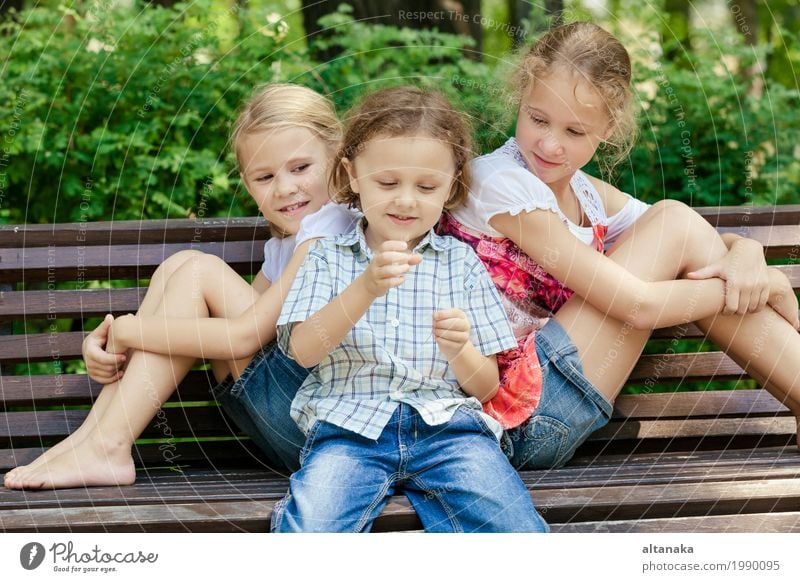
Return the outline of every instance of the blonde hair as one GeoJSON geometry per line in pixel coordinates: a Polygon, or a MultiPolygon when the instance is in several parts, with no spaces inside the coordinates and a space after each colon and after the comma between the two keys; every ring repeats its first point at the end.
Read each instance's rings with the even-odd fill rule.
{"type": "Polygon", "coordinates": [[[348,114],[345,133],[340,150],[335,159],[331,180],[335,200],[360,209],[359,195],[352,191],[348,174],[342,162],[344,158],[353,161],[361,149],[369,140],[379,136],[396,137],[424,134],[445,143],[451,148],[455,167],[455,178],[451,193],[444,207],[449,210],[460,206],[467,198],[471,181],[470,162],[473,151],[471,131],[463,115],[454,109],[447,99],[438,93],[411,86],[402,86],[379,90],[370,94],[353,110],[348,114]]]}
{"type": "MultiPolygon", "coordinates": [[[[300,127],[308,129],[324,143],[332,158],[338,148],[342,137],[342,128],[331,101],[316,92],[303,86],[293,84],[273,83],[259,87],[241,108],[233,125],[229,139],[231,147],[237,158],[237,164],[241,167],[240,151],[241,141],[244,136],[283,129],[300,127]]],[[[284,238],[289,234],[270,224],[270,229],[273,236],[284,238]]]]}
{"type": "Polygon", "coordinates": [[[630,152],[636,140],[638,129],[636,117],[637,107],[631,87],[631,62],[627,51],[618,39],[600,27],[590,22],[575,22],[551,29],[531,47],[522,59],[514,79],[515,99],[519,104],[526,91],[540,78],[549,74],[557,67],[576,72],[596,90],[605,103],[611,122],[611,132],[606,138],[602,147],[607,150],[598,160],[602,172],[609,174],[630,152]]]}

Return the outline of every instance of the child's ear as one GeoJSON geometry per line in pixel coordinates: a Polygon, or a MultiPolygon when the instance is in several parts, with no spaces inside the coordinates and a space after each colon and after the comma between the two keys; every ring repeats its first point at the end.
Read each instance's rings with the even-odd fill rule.
{"type": "Polygon", "coordinates": [[[354,164],[346,157],[341,159],[341,163],[345,169],[348,175],[350,188],[354,193],[358,194],[359,192],[358,184],[355,172],[354,164]]]}

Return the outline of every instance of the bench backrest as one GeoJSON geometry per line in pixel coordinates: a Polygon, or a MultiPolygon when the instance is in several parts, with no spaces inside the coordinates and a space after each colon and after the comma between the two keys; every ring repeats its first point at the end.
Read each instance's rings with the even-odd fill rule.
{"type": "MultiPolygon", "coordinates": [[[[135,312],[146,289],[140,286],[171,253],[190,248],[217,255],[242,274],[255,274],[263,258],[263,242],[269,235],[263,218],[153,221],[134,221],[0,227],[0,398],[0,472],[31,459],[78,427],[101,387],[82,374],[70,373],[79,363],[86,319],[135,312]]],[[[778,444],[788,442],[795,429],[784,408],[763,391],[652,393],[653,387],[666,383],[738,379],[744,372],[721,352],[677,353],[687,340],[703,336],[694,326],[661,330],[654,334],[653,353],[641,357],[629,383],[641,386],[644,393],[619,397],[612,423],[596,434],[584,448],[585,454],[615,454],[648,447],[655,449],[726,445],[778,444]]],[[[149,466],[247,464],[261,462],[248,441],[237,438],[235,431],[208,394],[211,381],[205,371],[193,371],[144,434],[137,448],[138,462],[149,466]]],[[[797,290],[800,283],[800,205],[771,208],[711,208],[698,210],[721,231],[730,231],[759,240],[766,247],[768,258],[778,260],[797,290]]]]}

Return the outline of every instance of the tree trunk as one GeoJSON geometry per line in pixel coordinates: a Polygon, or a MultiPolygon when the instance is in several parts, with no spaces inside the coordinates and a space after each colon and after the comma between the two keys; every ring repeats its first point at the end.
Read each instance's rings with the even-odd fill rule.
{"type": "MultiPolygon", "coordinates": [[[[461,0],[457,2],[450,0],[347,0],[353,8],[353,16],[358,20],[364,20],[370,23],[421,29],[436,28],[442,32],[471,36],[475,40],[474,55],[480,55],[482,40],[482,30],[480,8],[480,0],[461,0]]],[[[321,32],[321,28],[318,23],[319,18],[336,10],[342,0],[303,0],[302,7],[304,28],[309,38],[321,32]]]]}
{"type": "Polygon", "coordinates": [[[664,9],[665,13],[665,21],[662,30],[662,42],[666,43],[672,41],[677,41],[680,46],[676,48],[670,48],[665,52],[665,56],[669,59],[685,60],[684,55],[690,52],[690,39],[689,35],[690,15],[690,5],[688,0],[665,0],[664,9]]]}
{"type": "Polygon", "coordinates": [[[24,0],[0,0],[0,14],[6,13],[12,8],[16,9],[17,12],[21,11],[24,6],[24,0]]]}
{"type": "Polygon", "coordinates": [[[744,38],[748,45],[755,46],[758,42],[758,9],[756,0],[737,0],[737,3],[729,5],[729,10],[735,26],[737,30],[744,38]]]}

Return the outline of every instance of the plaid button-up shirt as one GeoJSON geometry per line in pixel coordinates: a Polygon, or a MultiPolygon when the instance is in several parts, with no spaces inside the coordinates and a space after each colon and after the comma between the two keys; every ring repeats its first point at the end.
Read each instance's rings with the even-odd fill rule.
{"type": "MultiPolygon", "coordinates": [[[[491,355],[518,346],[495,286],[471,247],[453,238],[440,236],[430,231],[413,251],[422,255],[423,260],[406,274],[404,283],[376,299],[339,345],[313,370],[299,390],[292,404],[292,417],[305,434],[319,419],[376,441],[400,402],[404,402],[415,408],[429,426],[448,422],[458,407],[465,406],[481,412],[488,425],[499,436],[502,428],[494,419],[483,413],[480,401],[464,393],[433,335],[433,312],[457,307],[466,313],[471,325],[471,341],[483,355],[491,355]]],[[[319,311],[356,279],[367,267],[373,255],[364,238],[363,223],[350,233],[318,240],[313,244],[293,283],[277,324],[277,343],[287,355],[292,326],[319,311]]]]}

